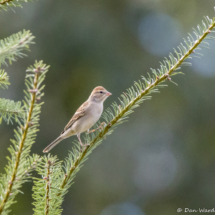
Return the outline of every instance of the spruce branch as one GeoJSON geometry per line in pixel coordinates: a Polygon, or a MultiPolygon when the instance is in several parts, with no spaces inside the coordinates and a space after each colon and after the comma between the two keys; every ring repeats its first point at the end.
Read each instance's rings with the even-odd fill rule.
{"type": "Polygon", "coordinates": [[[0,0],[0,5],[4,5],[9,3],[14,0],[2,0],[1,2],[0,0]]]}
{"type": "Polygon", "coordinates": [[[9,84],[10,86],[9,79],[9,78],[7,74],[4,70],[0,70],[0,88],[4,89],[8,87],[9,84]]]}
{"type": "Polygon", "coordinates": [[[151,68],[151,75],[149,72],[147,78],[143,77],[139,81],[134,83],[134,86],[128,89],[126,93],[123,93],[119,99],[120,105],[115,102],[112,105],[112,109],[108,108],[103,114],[103,118],[105,121],[105,125],[103,129],[94,133],[89,134],[85,134],[85,140],[89,145],[82,152],[79,145],[76,141],[75,145],[64,162],[65,176],[62,180],[59,189],[58,196],[64,196],[67,192],[76,174],[79,170],[84,162],[95,147],[99,145],[106,136],[111,134],[116,126],[126,121],[128,115],[132,113],[134,108],[138,107],[143,101],[151,98],[150,94],[158,92],[158,88],[168,86],[161,83],[168,81],[173,82],[170,76],[181,74],[183,73],[177,70],[181,70],[181,66],[191,66],[191,62],[185,62],[186,59],[192,59],[192,57],[196,57],[196,50],[201,50],[204,46],[208,47],[203,40],[207,39],[211,40],[215,40],[215,36],[207,36],[212,33],[212,30],[215,26],[215,18],[211,19],[209,17],[205,17],[205,21],[202,21],[202,25],[197,25],[197,29],[198,30],[194,29],[193,34],[189,34],[189,36],[174,50],[174,54],[170,53],[169,58],[165,58],[162,63],[160,61],[160,67],[156,70],[151,68]]]}
{"type": "Polygon", "coordinates": [[[22,180],[24,176],[25,178],[25,180],[23,180],[27,182],[27,180],[31,178],[31,173],[37,166],[40,162],[41,160],[40,156],[36,154],[31,155],[33,156],[29,156],[26,160],[25,165],[22,167],[26,170],[23,173],[20,178],[17,178],[14,180],[20,180],[21,177],[22,180]]]}
{"type": "Polygon", "coordinates": [[[3,10],[7,11],[9,8],[14,7],[19,7],[23,8],[22,7],[21,3],[28,2],[32,1],[30,0],[0,0],[0,11],[3,10]]]}
{"type": "Polygon", "coordinates": [[[0,207],[0,215],[5,215],[9,213],[9,209],[10,205],[14,203],[14,199],[16,194],[18,193],[21,186],[26,180],[26,162],[32,160],[29,155],[32,144],[35,142],[36,134],[38,130],[39,122],[39,116],[41,108],[42,103],[36,103],[37,98],[43,95],[41,92],[44,87],[41,85],[45,78],[48,68],[42,61],[34,63],[34,66],[29,67],[27,71],[28,73],[26,76],[25,83],[28,91],[24,91],[25,95],[25,100],[23,100],[24,106],[23,104],[24,115],[22,119],[18,121],[19,126],[18,129],[14,130],[15,136],[15,140],[11,140],[12,144],[8,149],[10,153],[10,159],[8,156],[8,164],[5,169],[6,173],[0,177],[0,199],[1,200],[0,207]],[[32,88],[33,90],[37,89],[37,92],[31,92],[32,88]],[[20,180],[16,180],[17,177],[20,180]]]}
{"type": "Polygon", "coordinates": [[[28,157],[26,160],[26,165],[24,167],[25,169],[24,174],[27,174],[25,175],[30,176],[30,174],[37,166],[40,162],[41,161],[41,157],[39,155],[35,154],[32,154],[34,155],[28,157]]]}
{"type": "Polygon", "coordinates": [[[19,57],[21,58],[27,55],[22,52],[25,50],[29,51],[29,45],[34,43],[33,41],[34,37],[30,31],[23,30],[23,32],[19,32],[10,36],[9,37],[2,40],[0,40],[0,67],[2,63],[3,64],[7,65],[7,59],[10,64],[14,61],[19,57]]]}
{"type": "Polygon", "coordinates": [[[58,215],[62,213],[61,205],[63,200],[62,198],[57,197],[58,189],[60,180],[59,179],[63,174],[61,164],[55,155],[55,157],[54,157],[49,154],[47,157],[43,157],[40,163],[37,167],[36,169],[37,173],[42,177],[40,178],[34,178],[33,195],[34,201],[33,205],[35,206],[34,211],[34,215],[39,215],[43,214],[48,215],[58,215]]]}
{"type": "Polygon", "coordinates": [[[12,120],[13,119],[17,122],[19,118],[22,118],[23,116],[23,108],[21,106],[21,101],[15,102],[11,100],[5,99],[0,99],[0,125],[3,118],[7,123],[13,123],[12,120]]]}
{"type": "Polygon", "coordinates": [[[45,206],[46,204],[45,209],[45,215],[48,215],[49,213],[50,195],[49,197],[50,187],[50,172],[51,162],[52,161],[48,160],[47,164],[47,168],[46,183],[46,197],[45,206]]]}

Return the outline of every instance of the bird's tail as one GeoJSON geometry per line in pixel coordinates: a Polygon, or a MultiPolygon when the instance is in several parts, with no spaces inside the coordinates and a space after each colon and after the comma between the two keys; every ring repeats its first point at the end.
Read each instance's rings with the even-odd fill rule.
{"type": "Polygon", "coordinates": [[[43,150],[43,153],[47,153],[60,142],[64,139],[61,137],[59,137],[50,144],[43,150]]]}

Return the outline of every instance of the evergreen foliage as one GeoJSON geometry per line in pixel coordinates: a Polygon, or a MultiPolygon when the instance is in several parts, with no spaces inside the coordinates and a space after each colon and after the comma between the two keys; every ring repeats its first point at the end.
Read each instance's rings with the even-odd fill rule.
{"type": "Polygon", "coordinates": [[[7,88],[10,83],[9,82],[9,78],[7,74],[4,70],[0,70],[0,88],[5,89],[7,88]]]}
{"type": "MultiPolygon", "coordinates": [[[[45,78],[48,68],[42,61],[37,62],[32,66],[28,68],[25,83],[27,89],[24,91],[25,95],[23,102],[16,102],[5,99],[0,99],[0,118],[9,123],[14,120],[18,123],[18,128],[14,130],[14,138],[9,148],[8,164],[5,168],[5,173],[0,176],[0,215],[7,215],[11,211],[10,207],[15,201],[15,197],[20,191],[22,184],[31,178],[34,182],[33,190],[34,208],[34,214],[57,215],[62,213],[62,203],[65,195],[68,191],[76,174],[81,168],[91,152],[109,135],[113,132],[116,127],[128,119],[128,115],[132,113],[142,102],[151,98],[150,94],[159,92],[159,88],[167,86],[164,82],[169,81],[174,83],[171,79],[172,75],[182,74],[181,70],[181,66],[189,66],[192,64],[184,60],[194,57],[200,58],[203,55],[197,51],[203,48],[209,48],[208,43],[204,40],[215,40],[215,36],[210,36],[215,25],[215,20],[205,17],[204,21],[185,40],[166,58],[160,64],[159,69],[152,69],[147,78],[143,77],[124,93],[120,95],[118,103],[114,102],[111,107],[104,111],[102,117],[104,121],[101,127],[101,122],[97,123],[94,127],[100,127],[93,133],[86,133],[84,137],[85,143],[90,144],[81,150],[79,142],[75,141],[72,149],[63,163],[49,154],[43,157],[36,155],[30,156],[30,151],[35,140],[39,124],[39,115],[41,111],[41,104],[40,99],[44,95],[43,91],[44,87],[43,82],[45,78]],[[39,178],[31,177],[31,171],[36,169],[39,178]]],[[[29,50],[29,44],[33,43],[33,35],[28,31],[24,31],[13,35],[5,39],[0,41],[0,66],[10,64],[18,58],[25,56],[23,50],[29,50]]],[[[14,7],[21,6],[19,2],[25,2],[22,0],[0,0],[0,9],[6,10],[10,7],[14,7]]],[[[2,70],[0,72],[0,88],[4,89],[8,87],[9,83],[9,79],[7,73],[2,70]]]]}
{"type": "Polygon", "coordinates": [[[21,106],[21,102],[15,102],[11,100],[4,99],[0,99],[0,123],[1,125],[2,117],[7,123],[11,122],[12,124],[12,119],[14,119],[17,123],[18,118],[21,118],[23,115],[23,111],[21,106]]]}
{"type": "MultiPolygon", "coordinates": [[[[7,157],[8,161],[8,165],[5,168],[5,174],[0,174],[0,214],[8,214],[10,211],[10,207],[15,201],[14,199],[17,193],[21,192],[20,189],[21,185],[30,178],[30,173],[36,166],[40,159],[38,155],[29,156],[30,149],[35,140],[38,125],[40,109],[42,103],[36,103],[43,95],[42,91],[44,87],[41,85],[45,77],[48,67],[40,61],[35,63],[34,67],[30,67],[27,72],[25,83],[27,87],[27,91],[25,91],[25,99],[23,102],[23,107],[21,102],[16,102],[6,99],[0,99],[0,122],[3,119],[9,123],[14,119],[19,124],[18,128],[14,131],[15,135],[15,139],[11,140],[12,144],[9,148],[10,156],[7,157]]],[[[25,50],[29,51],[29,45],[33,43],[34,36],[28,31],[23,30],[23,32],[16,33],[7,38],[0,41],[0,66],[10,64],[19,57],[21,58],[25,56],[24,52],[25,50]]],[[[1,0],[0,3],[0,10],[6,10],[12,6],[21,6],[20,3],[28,1],[1,0]]],[[[6,89],[10,83],[9,82],[9,78],[7,74],[4,70],[0,70],[0,88],[6,89]]]]}
{"type": "Polygon", "coordinates": [[[21,58],[27,55],[23,53],[24,50],[28,50],[29,52],[29,44],[33,44],[34,35],[33,37],[30,31],[23,30],[23,32],[19,32],[10,36],[10,37],[3,39],[5,40],[0,40],[0,67],[2,63],[3,64],[7,65],[7,59],[10,64],[14,61],[19,57],[21,58]]]}
{"type": "Polygon", "coordinates": [[[21,3],[28,2],[32,1],[30,0],[1,0],[0,3],[0,10],[5,10],[6,12],[9,8],[16,7],[22,7],[21,3]]]}
{"type": "MultiPolygon", "coordinates": [[[[8,65],[8,61],[10,64],[14,61],[19,57],[23,57],[26,56],[23,51],[26,50],[30,51],[29,50],[29,44],[30,44],[34,43],[32,41],[34,38],[30,32],[31,31],[25,31],[14,34],[7,38],[3,40],[0,40],[0,66],[3,65],[8,65]]],[[[0,124],[3,118],[7,123],[12,122],[13,119],[18,120],[18,118],[22,117],[22,112],[21,102],[16,102],[6,99],[0,99],[0,124]]],[[[7,74],[4,70],[0,70],[0,88],[5,89],[7,88],[10,83],[9,82],[9,78],[7,74]]]]}
{"type": "Polygon", "coordinates": [[[59,191],[58,186],[59,188],[60,184],[59,176],[60,178],[64,176],[61,166],[61,162],[56,158],[58,157],[53,157],[49,154],[47,157],[43,157],[41,163],[40,161],[40,165],[37,166],[36,170],[41,177],[42,178],[34,178],[33,195],[34,200],[35,200],[33,204],[35,206],[34,210],[34,214],[37,215],[43,214],[48,215],[48,214],[55,215],[61,214],[62,211],[61,206],[63,200],[62,198],[57,196],[57,195],[59,191]]]}
{"type": "MultiPolygon", "coordinates": [[[[119,104],[115,102],[113,103],[111,108],[109,108],[103,113],[102,117],[104,121],[103,125],[100,129],[96,129],[95,133],[85,134],[84,140],[90,146],[86,146],[84,150],[80,150],[80,145],[76,140],[72,149],[67,158],[66,158],[62,167],[64,171],[62,175],[62,170],[58,171],[53,169],[55,173],[55,181],[56,187],[49,186],[50,192],[53,189],[57,189],[58,193],[57,194],[58,198],[55,198],[55,205],[58,205],[60,211],[60,203],[71,185],[76,174],[83,165],[84,161],[86,161],[88,156],[107,136],[111,134],[116,127],[128,119],[128,115],[132,113],[142,102],[151,98],[150,94],[159,92],[159,88],[166,86],[162,83],[168,81],[173,82],[170,76],[181,74],[183,73],[177,70],[181,70],[181,66],[191,66],[191,63],[184,60],[201,56],[201,54],[195,51],[205,47],[208,48],[208,44],[202,40],[209,39],[215,40],[215,37],[210,35],[215,25],[215,17],[212,21],[209,17],[205,17],[205,21],[203,21],[201,26],[197,25],[197,31],[194,28],[193,35],[189,34],[189,36],[174,50],[174,54],[170,53],[169,58],[165,58],[160,64],[160,68],[156,70],[152,69],[147,78],[142,77],[142,80],[135,82],[133,86],[120,96],[119,100],[119,104]],[[56,174],[59,172],[58,177],[56,174]]],[[[34,196],[41,191],[40,187],[34,186],[34,196]]],[[[43,209],[37,205],[36,211],[48,209],[46,205],[43,209]]],[[[44,191],[42,196],[40,196],[40,199],[44,199],[48,196],[44,191]]],[[[99,123],[94,127],[98,127],[99,123]]],[[[53,213],[45,213],[49,215],[53,213]]]]}
{"type": "MultiPolygon", "coordinates": [[[[12,143],[8,149],[10,153],[10,157],[7,157],[8,161],[8,164],[5,169],[5,174],[0,177],[0,201],[1,199],[0,208],[0,213],[5,215],[9,213],[9,207],[15,202],[14,199],[17,193],[20,192],[21,185],[25,182],[27,177],[25,172],[26,170],[26,162],[27,166],[31,166],[34,162],[38,161],[38,159],[32,159],[29,155],[32,144],[35,142],[36,134],[38,130],[39,122],[39,116],[41,109],[42,102],[38,104],[38,102],[43,95],[42,91],[44,87],[42,83],[48,70],[48,66],[47,66],[41,61],[36,63],[27,69],[27,73],[25,83],[27,90],[24,91],[25,95],[25,99],[23,101],[23,118],[18,121],[18,128],[14,131],[15,135],[15,139],[10,140],[12,143]]],[[[39,156],[34,156],[37,158],[39,156]]]]}

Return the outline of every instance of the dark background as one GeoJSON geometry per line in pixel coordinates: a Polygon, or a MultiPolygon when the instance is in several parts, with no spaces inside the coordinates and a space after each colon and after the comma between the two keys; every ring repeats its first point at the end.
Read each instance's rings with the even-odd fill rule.
{"type": "MultiPolygon", "coordinates": [[[[120,94],[142,75],[146,75],[150,68],[157,68],[161,60],[181,42],[196,25],[201,23],[204,14],[213,18],[215,2],[211,0],[191,0],[187,1],[171,0],[119,0],[43,1],[39,1],[22,5],[24,9],[17,8],[0,14],[0,38],[4,38],[23,29],[30,30],[36,37],[36,45],[32,45],[27,58],[20,59],[11,66],[5,68],[9,75],[11,84],[8,90],[1,91],[0,96],[18,101],[23,98],[24,80],[26,68],[37,60],[43,59],[51,67],[46,80],[45,94],[40,123],[40,129],[36,142],[31,151],[42,155],[42,149],[57,137],[78,107],[86,100],[94,87],[100,85],[114,94],[105,103],[105,108],[118,98],[120,94]]],[[[161,90],[161,94],[154,94],[152,100],[144,102],[130,117],[129,122],[122,124],[91,155],[76,177],[75,181],[65,199],[63,215],[168,215],[177,214],[177,208],[188,208],[192,209],[205,208],[209,209],[215,207],[215,117],[214,113],[215,103],[214,93],[215,89],[215,42],[212,41],[210,50],[203,49],[204,57],[200,60],[192,59],[193,66],[182,68],[185,75],[175,76],[171,78],[180,85],[178,87],[170,83],[168,87],[161,90]]],[[[13,214],[28,215],[32,214],[31,182],[23,186],[24,195],[20,194],[16,198],[19,203],[13,206],[13,214]]],[[[5,157],[9,154],[7,150],[16,125],[7,125],[3,121],[0,131],[1,140],[0,161],[0,169],[2,173],[7,162],[5,157]]],[[[61,160],[66,157],[76,137],[71,137],[63,142],[51,151],[53,155],[57,155],[61,160]]]]}

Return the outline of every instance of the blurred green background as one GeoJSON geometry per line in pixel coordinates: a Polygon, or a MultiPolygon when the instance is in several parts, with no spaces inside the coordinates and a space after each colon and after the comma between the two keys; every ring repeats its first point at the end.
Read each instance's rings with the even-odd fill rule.
{"type": "MultiPolygon", "coordinates": [[[[36,45],[32,45],[27,58],[20,59],[11,66],[5,68],[10,77],[11,85],[8,90],[2,91],[0,96],[18,101],[23,98],[24,80],[26,68],[37,60],[43,59],[45,63],[51,65],[46,81],[44,104],[42,108],[40,131],[31,152],[42,154],[42,149],[57,137],[77,109],[88,97],[93,88],[99,84],[114,94],[104,103],[107,108],[127,88],[142,75],[146,75],[150,68],[157,68],[161,60],[191,32],[193,27],[200,23],[204,15],[214,16],[215,0],[191,0],[187,1],[171,0],[109,0],[55,1],[48,0],[23,4],[24,9],[17,8],[0,14],[0,38],[4,38],[23,29],[30,30],[36,37],[36,45]]],[[[192,59],[193,66],[182,68],[185,75],[175,76],[171,78],[178,83],[178,87],[170,83],[168,87],[161,90],[161,94],[154,94],[152,100],[144,102],[130,117],[129,122],[123,124],[95,150],[77,175],[75,181],[65,199],[63,215],[170,215],[177,214],[177,208],[215,208],[215,100],[214,96],[215,88],[215,42],[212,41],[210,50],[202,50],[204,57],[200,60],[192,59]]],[[[18,203],[13,206],[13,214],[22,215],[32,215],[31,183],[26,183],[23,188],[24,193],[17,196],[18,203]]],[[[0,130],[1,141],[0,160],[0,169],[2,173],[7,162],[5,157],[9,154],[7,150],[16,125],[7,125],[3,123],[0,130]]],[[[52,155],[57,155],[61,160],[66,157],[73,141],[77,137],[71,137],[63,142],[51,151],[52,155]]]]}

